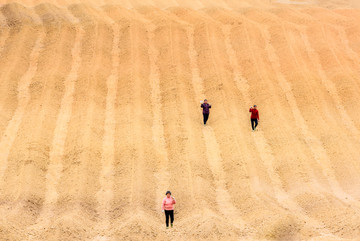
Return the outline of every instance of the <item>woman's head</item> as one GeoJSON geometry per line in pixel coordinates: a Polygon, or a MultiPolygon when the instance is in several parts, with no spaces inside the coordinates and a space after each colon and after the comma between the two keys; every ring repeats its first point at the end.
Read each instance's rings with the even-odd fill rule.
{"type": "Polygon", "coordinates": [[[170,197],[171,196],[171,192],[169,191],[167,191],[166,194],[167,197],[170,197]]]}
{"type": "Polygon", "coordinates": [[[204,103],[206,104],[207,103],[207,99],[204,99],[204,103]]]}

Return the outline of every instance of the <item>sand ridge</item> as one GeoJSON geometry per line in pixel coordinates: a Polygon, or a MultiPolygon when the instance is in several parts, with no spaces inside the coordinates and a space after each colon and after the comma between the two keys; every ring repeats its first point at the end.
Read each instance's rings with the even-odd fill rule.
{"type": "Polygon", "coordinates": [[[360,13],[356,1],[280,1],[250,0],[236,1],[92,0],[86,2],[74,0],[24,0],[16,3],[9,0],[0,0],[0,188],[1,240],[186,240],[356,240],[359,236],[360,193],[359,189],[360,103],[358,99],[360,66],[359,27],[360,13]],[[169,188],[177,200],[174,229],[165,230],[164,218],[160,208],[162,197],[169,188]],[[260,110],[260,124],[257,132],[251,132],[248,109],[256,103],[260,110]],[[208,126],[203,126],[199,100],[209,99],[212,107],[208,126]]]}

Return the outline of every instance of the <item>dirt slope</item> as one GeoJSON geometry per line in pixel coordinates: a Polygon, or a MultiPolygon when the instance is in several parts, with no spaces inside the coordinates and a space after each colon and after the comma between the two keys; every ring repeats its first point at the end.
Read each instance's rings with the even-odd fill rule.
{"type": "Polygon", "coordinates": [[[171,0],[125,0],[55,1],[25,0],[17,2],[0,0],[0,216],[0,240],[301,240],[357,240],[360,236],[360,29],[360,11],[358,1],[344,0],[320,1],[210,0],[185,1],[171,0]],[[177,199],[174,230],[166,230],[159,203],[169,188],[177,199]],[[260,125],[258,132],[251,132],[248,109],[256,103],[260,110],[260,125]],[[208,98],[213,105],[208,126],[203,126],[199,101],[208,98]]]}

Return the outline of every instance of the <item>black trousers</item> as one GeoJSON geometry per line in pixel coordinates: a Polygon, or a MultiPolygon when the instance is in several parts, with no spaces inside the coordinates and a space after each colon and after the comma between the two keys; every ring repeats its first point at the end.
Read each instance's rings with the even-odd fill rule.
{"type": "Polygon", "coordinates": [[[207,113],[203,113],[203,120],[205,125],[209,117],[209,113],[205,114],[207,113]]]}
{"type": "Polygon", "coordinates": [[[174,220],[174,210],[165,210],[166,222],[166,226],[169,227],[169,218],[170,216],[171,222],[172,224],[174,220]]]}
{"type": "Polygon", "coordinates": [[[253,130],[255,130],[258,124],[258,120],[256,119],[251,119],[251,125],[253,130]]]}

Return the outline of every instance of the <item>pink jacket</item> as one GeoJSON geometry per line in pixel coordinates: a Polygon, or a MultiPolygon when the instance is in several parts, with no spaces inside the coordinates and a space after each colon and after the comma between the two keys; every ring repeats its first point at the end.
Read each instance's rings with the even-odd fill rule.
{"type": "Polygon", "coordinates": [[[170,198],[166,197],[165,197],[162,202],[162,210],[174,210],[174,206],[172,205],[176,204],[175,198],[174,200],[171,196],[170,198]]]}

